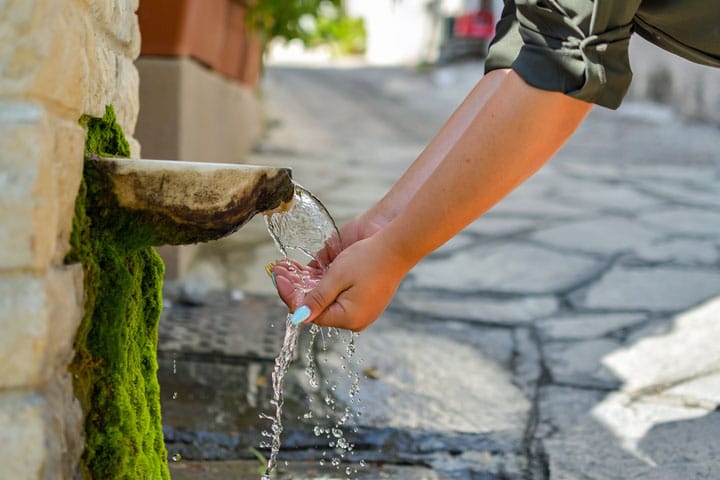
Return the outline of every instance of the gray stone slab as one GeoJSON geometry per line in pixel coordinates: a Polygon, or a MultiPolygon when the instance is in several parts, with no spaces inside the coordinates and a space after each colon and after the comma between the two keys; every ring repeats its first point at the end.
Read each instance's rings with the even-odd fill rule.
{"type": "Polygon", "coordinates": [[[720,465],[720,448],[714,439],[720,432],[714,413],[661,406],[654,411],[638,409],[636,405],[628,405],[621,410],[609,407],[623,405],[621,399],[598,392],[550,386],[543,388],[540,401],[542,443],[547,457],[550,479],[623,480],[640,478],[665,480],[715,478],[707,472],[717,472],[720,465]],[[706,430],[699,432],[701,422],[706,422],[706,430]],[[670,431],[676,432],[677,437],[671,438],[670,431]]]}
{"type": "Polygon", "coordinates": [[[552,201],[537,195],[524,195],[519,191],[514,194],[507,197],[489,211],[494,215],[501,215],[511,217],[516,217],[548,220],[568,218],[577,218],[587,214],[587,210],[582,207],[571,205],[564,205],[560,203],[552,201]]]}
{"type": "Polygon", "coordinates": [[[627,391],[642,391],[679,383],[703,375],[716,372],[720,364],[720,349],[716,346],[720,335],[720,296],[711,301],[694,309],[677,316],[668,332],[643,338],[605,357],[602,362],[624,383],[623,389],[627,391]]]}
{"type": "Polygon", "coordinates": [[[717,239],[720,234],[720,214],[716,211],[710,211],[687,208],[674,208],[658,212],[641,215],[638,220],[643,223],[655,227],[664,231],[680,234],[699,236],[703,236],[717,239]]]}
{"type": "Polygon", "coordinates": [[[497,237],[517,234],[517,233],[529,231],[538,225],[538,221],[530,219],[520,218],[507,218],[493,215],[491,212],[477,220],[466,227],[465,231],[476,234],[497,237]]]}
{"type": "MultiPolygon", "coordinates": [[[[369,464],[363,465],[342,463],[336,469],[328,461],[322,466],[317,462],[312,463],[296,461],[282,462],[273,478],[277,480],[343,480],[349,477],[354,479],[361,480],[393,479],[398,480],[441,480],[441,476],[428,468],[419,466],[400,466],[384,464],[369,464]],[[350,475],[346,474],[345,468],[350,468],[350,475]]],[[[180,461],[169,464],[172,480],[217,480],[240,479],[258,479],[260,475],[258,470],[261,466],[260,461],[248,460],[218,461],[180,461]]]]}
{"type": "Polygon", "coordinates": [[[658,262],[693,265],[698,264],[706,264],[708,265],[716,263],[720,257],[720,240],[671,239],[667,239],[640,246],[635,249],[635,253],[636,257],[644,261],[653,262],[658,262]]]}
{"type": "Polygon", "coordinates": [[[411,272],[410,287],[429,288],[462,292],[490,291],[499,292],[543,294],[565,291],[592,278],[601,266],[599,261],[591,257],[579,254],[562,254],[552,250],[519,242],[508,242],[501,245],[480,246],[466,249],[446,259],[440,260],[427,259],[416,266],[411,272]]]}
{"type": "MultiPolygon", "coordinates": [[[[361,334],[356,344],[358,358],[364,359],[363,366],[372,369],[374,379],[363,382],[357,397],[364,413],[358,420],[360,426],[405,429],[417,431],[450,432],[499,436],[520,442],[531,403],[514,383],[511,375],[506,368],[476,346],[467,344],[467,332],[461,340],[436,329],[425,331],[407,324],[397,325],[386,317],[361,334]]],[[[351,398],[345,398],[349,389],[343,382],[348,382],[338,355],[331,353],[320,357],[318,364],[324,377],[338,379],[336,393],[341,401],[349,402],[351,398]]]]}
{"type": "Polygon", "coordinates": [[[586,206],[595,210],[629,213],[635,213],[641,210],[660,205],[663,201],[649,195],[637,191],[632,186],[605,182],[599,179],[595,181],[580,179],[571,179],[563,184],[561,189],[550,198],[554,200],[567,204],[586,206]]]}
{"type": "Polygon", "coordinates": [[[532,234],[530,238],[553,246],[570,249],[610,255],[617,252],[628,251],[646,245],[661,236],[658,232],[644,227],[633,221],[622,218],[612,217],[604,217],[595,219],[564,223],[553,227],[539,230],[532,234]]]}
{"type": "Polygon", "coordinates": [[[606,309],[636,309],[654,311],[672,311],[690,307],[719,293],[720,293],[720,272],[708,269],[698,269],[663,267],[642,268],[638,267],[628,267],[620,265],[613,268],[589,288],[585,295],[575,297],[574,302],[587,308],[606,309]]]}
{"type": "Polygon", "coordinates": [[[555,296],[524,296],[512,298],[498,298],[484,297],[477,295],[466,295],[455,297],[444,296],[434,293],[407,291],[401,291],[396,296],[396,302],[392,305],[399,309],[406,309],[419,314],[447,318],[460,319],[506,325],[516,325],[529,323],[536,319],[551,315],[557,311],[559,302],[555,296]]]}
{"type": "Polygon", "coordinates": [[[676,182],[646,182],[642,184],[642,190],[648,194],[657,197],[658,199],[685,205],[693,205],[701,207],[720,207],[720,188],[717,184],[700,186],[695,185],[692,187],[676,182]]]}
{"type": "Polygon", "coordinates": [[[576,313],[540,320],[536,323],[544,340],[583,340],[603,337],[615,331],[631,327],[646,320],[646,315],[633,313],[584,314],[576,313]]]}
{"type": "Polygon", "coordinates": [[[610,339],[597,339],[584,341],[551,343],[544,346],[545,361],[551,373],[553,382],[564,384],[608,389],[615,388],[620,384],[618,379],[602,362],[604,357],[621,346],[620,342],[610,339]]]}
{"type": "Polygon", "coordinates": [[[684,402],[690,404],[701,405],[710,409],[716,409],[720,404],[720,373],[716,373],[690,379],[664,391],[661,395],[674,398],[679,398],[684,402]]]}

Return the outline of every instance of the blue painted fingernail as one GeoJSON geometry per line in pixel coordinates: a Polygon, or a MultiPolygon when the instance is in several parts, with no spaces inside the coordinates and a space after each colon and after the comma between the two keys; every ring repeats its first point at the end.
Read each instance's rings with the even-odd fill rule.
{"type": "Polygon", "coordinates": [[[275,273],[271,273],[270,277],[273,284],[276,289],[277,289],[276,277],[275,273]]]}
{"type": "Polygon", "coordinates": [[[308,319],[311,315],[311,311],[309,307],[304,305],[300,307],[292,314],[290,319],[292,323],[296,325],[308,319]]]}

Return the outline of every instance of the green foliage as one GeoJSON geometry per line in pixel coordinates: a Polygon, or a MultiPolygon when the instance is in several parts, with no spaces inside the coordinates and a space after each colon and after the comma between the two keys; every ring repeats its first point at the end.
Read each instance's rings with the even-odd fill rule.
{"type": "MultiPolygon", "coordinates": [[[[85,312],[75,340],[75,356],[70,368],[73,375],[75,392],[82,405],[85,416],[86,447],[81,462],[84,479],[169,479],[161,422],[159,387],[156,374],[157,326],[161,309],[161,287],[164,265],[155,251],[140,239],[123,236],[114,225],[126,223],[126,219],[114,218],[124,213],[107,209],[104,197],[111,194],[91,164],[86,162],[82,184],[77,198],[71,243],[72,248],[65,263],[82,263],[84,272],[85,312]]],[[[87,127],[86,152],[109,156],[129,156],[129,146],[115,118],[112,107],[108,107],[102,119],[83,117],[80,122],[87,127]]]]}
{"type": "Polygon", "coordinates": [[[316,46],[322,44],[330,44],[337,52],[342,54],[363,52],[365,48],[366,33],[362,19],[348,17],[344,11],[342,0],[235,0],[247,6],[250,26],[263,33],[268,41],[277,37],[286,40],[299,39],[309,46],[316,46]]]}
{"type": "Polygon", "coordinates": [[[342,55],[364,53],[366,44],[366,33],[363,19],[350,17],[339,10],[332,15],[322,15],[317,18],[315,28],[307,36],[305,40],[306,45],[310,46],[314,46],[326,44],[331,46],[335,53],[342,55]]]}

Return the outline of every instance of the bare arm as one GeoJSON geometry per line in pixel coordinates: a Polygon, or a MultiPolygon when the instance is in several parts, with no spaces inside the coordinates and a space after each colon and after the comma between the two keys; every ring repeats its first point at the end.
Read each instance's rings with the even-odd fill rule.
{"type": "Polygon", "coordinates": [[[536,171],[558,150],[584,118],[592,106],[558,93],[543,91],[529,86],[514,72],[506,70],[484,77],[443,129],[385,198],[375,208],[387,216],[389,222],[375,234],[351,245],[337,256],[318,286],[305,296],[304,303],[312,312],[307,321],[361,331],[380,315],[391,299],[400,281],[416,263],[490,208],[536,171]]]}

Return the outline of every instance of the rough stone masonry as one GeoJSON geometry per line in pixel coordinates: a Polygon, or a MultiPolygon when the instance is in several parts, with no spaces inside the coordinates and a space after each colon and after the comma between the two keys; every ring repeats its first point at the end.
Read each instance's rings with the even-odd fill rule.
{"type": "MultiPolygon", "coordinates": [[[[83,115],[102,117],[106,105],[114,105],[119,123],[128,137],[133,133],[138,110],[138,73],[133,63],[139,52],[140,36],[136,14],[139,0],[10,0],[0,5],[0,330],[0,479],[72,478],[83,446],[80,408],[72,393],[72,381],[66,369],[72,354],[72,342],[82,314],[82,273],[80,265],[64,265],[72,223],[73,207],[82,175],[85,132],[77,120],[83,115]]],[[[134,157],[140,151],[138,142],[129,137],[134,157]]]]}

